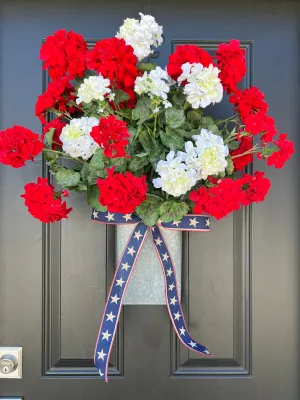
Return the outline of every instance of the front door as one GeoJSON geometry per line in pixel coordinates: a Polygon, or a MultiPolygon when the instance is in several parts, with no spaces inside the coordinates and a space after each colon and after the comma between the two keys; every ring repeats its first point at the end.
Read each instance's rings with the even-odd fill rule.
{"type": "MultiPolygon", "coordinates": [[[[92,360],[98,326],[115,263],[114,229],[89,222],[91,211],[79,194],[72,195],[70,202],[75,207],[71,217],[63,223],[44,227],[29,215],[20,197],[24,184],[47,172],[41,158],[25,169],[16,170],[0,165],[0,346],[23,346],[23,379],[0,379],[0,398],[18,397],[27,400],[131,399],[135,400],[196,398],[214,400],[296,400],[300,398],[299,375],[299,239],[299,158],[297,154],[282,171],[267,170],[274,185],[266,202],[212,224],[210,234],[192,233],[183,237],[183,286],[182,300],[192,336],[208,346],[215,355],[211,358],[191,353],[178,342],[171,328],[166,306],[124,306],[111,360],[108,385],[100,380],[92,360]]],[[[234,38],[240,39],[247,56],[248,72],[243,86],[255,84],[265,93],[270,106],[270,115],[276,116],[278,129],[289,134],[299,148],[299,22],[300,4],[294,0],[180,0],[114,0],[109,2],[104,0],[65,0],[39,1],[2,0],[0,18],[0,129],[19,123],[40,133],[41,127],[32,107],[47,81],[37,57],[42,39],[60,28],[72,29],[84,35],[91,45],[98,39],[113,36],[125,17],[136,17],[141,12],[152,14],[164,28],[165,42],[160,49],[159,64],[165,65],[169,54],[178,43],[195,43],[212,50],[221,42],[234,38]]],[[[220,118],[230,112],[230,105],[225,101],[213,109],[220,118]]],[[[259,164],[261,171],[268,168],[259,164]]]]}

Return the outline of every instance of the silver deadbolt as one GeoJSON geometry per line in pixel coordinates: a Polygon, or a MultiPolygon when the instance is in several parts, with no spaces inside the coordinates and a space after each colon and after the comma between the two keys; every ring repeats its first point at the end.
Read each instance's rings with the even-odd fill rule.
{"type": "Polygon", "coordinates": [[[9,374],[13,372],[17,369],[18,365],[18,361],[16,357],[14,355],[10,354],[4,354],[0,359],[0,372],[3,374],[9,374]]]}

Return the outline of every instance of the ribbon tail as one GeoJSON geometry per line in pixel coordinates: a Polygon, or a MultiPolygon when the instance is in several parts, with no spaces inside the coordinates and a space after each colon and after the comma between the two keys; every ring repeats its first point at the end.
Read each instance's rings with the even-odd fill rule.
{"type": "Polygon", "coordinates": [[[108,367],[109,359],[117,329],[123,302],[127,287],[134,269],[137,260],[147,234],[147,227],[143,222],[139,222],[133,230],[117,265],[113,280],[108,295],[107,300],[103,314],[96,343],[94,358],[95,365],[99,373],[101,379],[108,381],[108,367]]]}
{"type": "Polygon", "coordinates": [[[178,293],[178,287],[175,268],[164,237],[159,227],[157,226],[151,228],[151,232],[154,245],[156,252],[163,270],[165,290],[165,295],[168,312],[175,331],[180,341],[184,345],[190,350],[207,355],[211,355],[207,347],[194,340],[191,336],[187,328],[182,310],[178,293]]]}

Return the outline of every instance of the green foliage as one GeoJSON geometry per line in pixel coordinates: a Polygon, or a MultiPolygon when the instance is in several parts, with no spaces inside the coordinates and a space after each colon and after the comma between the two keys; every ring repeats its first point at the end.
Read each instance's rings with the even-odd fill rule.
{"type": "Polygon", "coordinates": [[[189,206],[184,202],[180,202],[173,200],[169,200],[162,203],[159,208],[160,217],[163,222],[179,221],[181,220],[183,216],[187,214],[189,210],[189,206]]]}
{"type": "Polygon", "coordinates": [[[114,89],[113,92],[115,95],[113,101],[115,105],[119,105],[118,104],[123,102],[129,100],[129,97],[130,98],[128,94],[120,89],[114,89]]]}
{"type": "Polygon", "coordinates": [[[106,211],[106,207],[102,206],[99,202],[99,198],[100,194],[99,189],[97,185],[90,185],[89,187],[88,185],[87,196],[87,200],[88,204],[92,207],[97,211],[106,211]]]}
{"type": "Polygon", "coordinates": [[[59,157],[59,154],[49,149],[44,148],[43,150],[43,154],[45,159],[47,162],[47,164],[51,166],[51,165],[55,164],[59,157]]]}
{"type": "Polygon", "coordinates": [[[133,121],[134,120],[136,120],[138,124],[141,124],[148,119],[152,112],[151,103],[151,99],[147,97],[142,97],[137,101],[135,109],[133,109],[132,114],[133,121]]]}
{"type": "Polygon", "coordinates": [[[154,138],[152,134],[145,129],[141,131],[138,136],[140,142],[145,152],[149,153],[150,152],[158,148],[158,144],[157,142],[154,138]]]}
{"type": "Polygon", "coordinates": [[[147,153],[143,153],[135,155],[130,159],[128,167],[131,172],[135,172],[141,169],[148,164],[148,160],[147,153]]]}
{"type": "Polygon", "coordinates": [[[232,175],[234,171],[234,166],[232,158],[229,156],[227,157],[226,158],[226,159],[228,163],[227,168],[226,166],[226,171],[228,175],[232,175]]]}
{"type": "Polygon", "coordinates": [[[138,69],[141,71],[146,71],[148,72],[155,69],[157,66],[157,64],[153,63],[141,63],[138,65],[138,69]]]}
{"type": "Polygon", "coordinates": [[[103,149],[98,148],[90,161],[87,168],[83,167],[86,168],[82,172],[87,180],[89,185],[91,185],[95,184],[98,178],[104,178],[107,176],[105,158],[103,151],[103,149]]]}
{"type": "Polygon", "coordinates": [[[146,225],[151,226],[155,225],[157,221],[159,218],[159,207],[162,201],[162,200],[156,197],[149,195],[149,196],[141,205],[136,208],[135,212],[143,221],[146,225]]]}
{"type": "Polygon", "coordinates": [[[203,113],[201,109],[198,109],[190,111],[187,114],[187,119],[190,121],[199,121],[199,125],[201,121],[203,113]]]}
{"type": "Polygon", "coordinates": [[[115,171],[119,173],[124,173],[127,169],[128,162],[128,158],[123,158],[111,158],[107,160],[108,167],[110,168],[114,166],[115,167],[115,171]]]}
{"type": "Polygon", "coordinates": [[[166,109],[165,113],[166,123],[170,128],[174,128],[175,129],[181,127],[184,123],[186,119],[183,108],[178,108],[173,107],[166,109]]]}
{"type": "Polygon", "coordinates": [[[55,130],[55,128],[50,128],[50,130],[45,134],[44,139],[44,143],[46,147],[47,148],[51,149],[53,141],[53,137],[55,130]]]}
{"type": "Polygon", "coordinates": [[[56,173],[55,176],[57,183],[63,187],[76,187],[80,182],[80,173],[75,171],[71,169],[60,168],[56,173]]]}
{"type": "Polygon", "coordinates": [[[232,140],[227,143],[229,149],[231,150],[235,150],[239,148],[240,146],[240,142],[237,140],[232,140]]]}
{"type": "Polygon", "coordinates": [[[177,88],[174,92],[172,97],[173,101],[176,106],[182,106],[184,104],[186,97],[186,96],[183,92],[184,89],[182,85],[181,87],[177,88]]]}
{"type": "Polygon", "coordinates": [[[167,147],[172,150],[182,150],[184,147],[184,140],[181,134],[179,133],[174,129],[172,129],[168,127],[166,127],[166,131],[165,132],[161,130],[160,133],[160,137],[163,144],[167,147]]]}

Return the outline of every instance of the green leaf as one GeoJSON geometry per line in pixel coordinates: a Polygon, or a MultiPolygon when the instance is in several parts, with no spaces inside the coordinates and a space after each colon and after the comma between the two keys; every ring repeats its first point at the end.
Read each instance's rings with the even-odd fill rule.
{"type": "Polygon", "coordinates": [[[72,170],[73,169],[67,169],[61,168],[56,172],[55,176],[57,183],[63,187],[69,187],[76,186],[79,184],[80,180],[80,173],[72,170]]]}
{"type": "Polygon", "coordinates": [[[128,158],[120,157],[122,158],[112,158],[108,159],[109,168],[115,166],[115,171],[119,173],[123,173],[126,171],[128,163],[128,158]]]}
{"type": "Polygon", "coordinates": [[[138,65],[138,69],[141,71],[149,71],[154,70],[157,66],[157,64],[153,63],[141,63],[138,65]]]}
{"type": "Polygon", "coordinates": [[[183,87],[181,86],[180,88],[176,89],[176,90],[173,95],[173,100],[174,104],[178,106],[182,106],[186,98],[186,96],[183,92],[183,87]]]}
{"type": "Polygon", "coordinates": [[[240,141],[236,140],[232,140],[227,143],[229,149],[231,150],[235,150],[239,148],[241,143],[240,141]]]}
{"type": "Polygon", "coordinates": [[[155,225],[157,221],[159,218],[159,205],[161,204],[161,200],[158,198],[149,196],[141,205],[136,208],[135,212],[143,221],[146,225],[151,226],[155,225]]]}
{"type": "Polygon", "coordinates": [[[165,159],[165,151],[162,149],[158,148],[151,151],[150,152],[148,156],[148,158],[150,162],[154,168],[155,170],[157,165],[157,164],[160,160],[165,159]]]}
{"type": "Polygon", "coordinates": [[[87,176],[88,183],[91,185],[95,184],[98,178],[104,178],[107,176],[105,158],[103,151],[103,149],[98,148],[92,158],[88,166],[88,171],[84,171],[87,176]]]}
{"type": "Polygon", "coordinates": [[[202,110],[198,109],[197,110],[193,110],[188,112],[187,115],[187,119],[191,121],[199,121],[199,124],[202,119],[202,117],[203,113],[202,110]]]}
{"type": "Polygon", "coordinates": [[[168,128],[167,126],[166,132],[165,132],[161,130],[159,134],[162,142],[164,145],[172,150],[182,150],[184,147],[184,140],[181,134],[179,134],[176,130],[168,128]]]}
{"type": "Polygon", "coordinates": [[[72,191],[79,192],[87,191],[88,186],[83,184],[78,184],[80,185],[68,187],[68,189],[72,191]]]}
{"type": "Polygon", "coordinates": [[[45,134],[44,139],[44,143],[46,147],[51,149],[51,148],[53,141],[53,137],[55,130],[55,128],[50,128],[48,132],[45,134]]]}
{"type": "Polygon", "coordinates": [[[203,123],[204,127],[207,127],[211,125],[214,125],[215,123],[213,119],[214,118],[212,118],[208,116],[202,118],[202,125],[203,123]]]}
{"type": "Polygon", "coordinates": [[[178,133],[183,137],[188,139],[192,139],[193,135],[198,135],[199,133],[199,129],[194,129],[186,130],[182,128],[177,128],[176,131],[178,133]]]}
{"type": "Polygon", "coordinates": [[[46,160],[48,165],[52,165],[56,163],[56,161],[59,157],[59,154],[50,150],[49,148],[49,150],[45,148],[43,150],[43,155],[45,159],[46,160]]]}
{"type": "Polygon", "coordinates": [[[179,221],[181,220],[183,216],[187,214],[189,210],[189,206],[184,202],[178,202],[174,200],[169,200],[162,203],[159,208],[160,217],[163,222],[179,221]]]}
{"type": "Polygon", "coordinates": [[[213,124],[211,124],[207,126],[207,130],[211,132],[216,135],[221,135],[221,130],[220,132],[217,126],[218,125],[213,124]]]}
{"type": "Polygon", "coordinates": [[[130,159],[128,168],[131,172],[135,172],[147,165],[149,161],[148,160],[147,153],[141,153],[143,154],[139,154],[135,155],[130,159]]]}
{"type": "Polygon", "coordinates": [[[99,202],[100,191],[97,185],[90,185],[92,186],[88,186],[87,193],[87,200],[88,204],[92,207],[97,211],[106,211],[106,207],[102,206],[99,202]]]}
{"type": "Polygon", "coordinates": [[[186,119],[185,117],[184,110],[181,108],[176,108],[173,107],[166,109],[165,113],[166,123],[170,128],[174,128],[175,129],[181,127],[184,123],[186,119]]]}
{"type": "Polygon", "coordinates": [[[152,135],[146,130],[143,130],[139,133],[138,138],[145,152],[149,153],[150,152],[156,148],[157,148],[157,143],[152,135]]]}
{"type": "Polygon", "coordinates": [[[120,103],[129,100],[129,98],[130,98],[128,94],[120,89],[114,89],[113,92],[115,95],[114,99],[113,100],[114,104],[118,105],[120,103]]]}
{"type": "Polygon", "coordinates": [[[127,108],[123,108],[117,111],[118,115],[120,115],[124,118],[131,119],[132,111],[132,109],[127,108]]]}
{"type": "Polygon", "coordinates": [[[145,97],[138,99],[135,109],[133,109],[132,113],[132,117],[133,119],[138,121],[138,124],[142,124],[144,121],[148,119],[152,112],[151,103],[151,99],[146,97],[145,97]]]}
{"type": "Polygon", "coordinates": [[[227,168],[226,166],[226,171],[228,175],[232,175],[234,171],[234,166],[232,158],[229,156],[227,157],[226,158],[226,159],[228,163],[227,168]]]}

